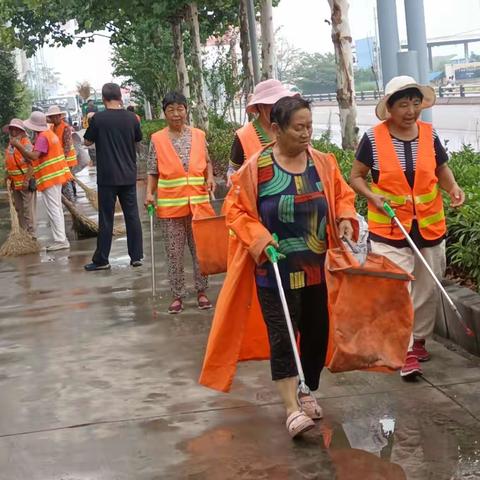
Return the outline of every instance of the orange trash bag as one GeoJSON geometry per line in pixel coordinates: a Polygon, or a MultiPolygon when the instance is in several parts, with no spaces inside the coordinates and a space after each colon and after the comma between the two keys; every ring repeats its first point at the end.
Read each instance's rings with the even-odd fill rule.
{"type": "Polygon", "coordinates": [[[346,248],[338,247],[327,251],[325,270],[329,302],[329,343],[326,361],[327,368],[332,372],[342,372],[356,370],[368,370],[388,372],[396,371],[403,366],[413,326],[413,307],[408,286],[413,277],[386,257],[369,252],[363,265],[346,248]]]}
{"type": "Polygon", "coordinates": [[[223,199],[211,201],[214,210],[210,214],[206,214],[205,210],[196,210],[193,215],[192,224],[193,233],[195,241],[197,257],[202,275],[209,275],[227,272],[228,239],[229,233],[225,221],[225,215],[221,212],[220,207],[223,203],[223,199]]]}

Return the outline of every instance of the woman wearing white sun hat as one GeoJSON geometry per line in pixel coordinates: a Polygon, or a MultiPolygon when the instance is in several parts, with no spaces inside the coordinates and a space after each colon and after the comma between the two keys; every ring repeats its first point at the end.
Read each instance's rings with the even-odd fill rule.
{"type": "Polygon", "coordinates": [[[432,87],[418,84],[413,77],[406,76],[393,77],[385,88],[385,96],[378,102],[375,112],[381,123],[370,129],[365,133],[358,147],[351,173],[351,186],[357,193],[366,197],[368,201],[368,218],[372,250],[388,257],[414,276],[415,280],[410,287],[415,314],[413,333],[405,363],[401,371],[402,377],[410,377],[422,374],[419,361],[428,361],[430,356],[425,347],[425,340],[433,333],[438,297],[434,283],[426,270],[414,254],[398,227],[392,223],[382,207],[386,200],[395,209],[398,217],[437,276],[441,276],[445,268],[445,242],[446,226],[441,189],[449,194],[452,207],[458,207],[463,204],[465,197],[447,164],[448,157],[435,130],[430,123],[418,121],[422,110],[433,106],[435,102],[435,93],[432,87]],[[368,185],[366,176],[370,173],[373,181],[368,185]]]}

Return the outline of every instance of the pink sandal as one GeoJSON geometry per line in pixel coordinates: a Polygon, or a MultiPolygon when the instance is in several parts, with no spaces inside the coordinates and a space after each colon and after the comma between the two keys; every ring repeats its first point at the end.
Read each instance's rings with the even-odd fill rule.
{"type": "Polygon", "coordinates": [[[183,303],[181,298],[177,298],[173,300],[168,309],[168,313],[171,314],[179,314],[183,309],[183,303]]]}
{"type": "Polygon", "coordinates": [[[318,420],[323,417],[323,413],[322,409],[313,395],[307,395],[299,397],[299,403],[302,411],[309,417],[314,420],[318,420]]]}
{"type": "Polygon", "coordinates": [[[315,424],[311,418],[307,416],[304,412],[300,411],[296,411],[289,415],[286,421],[286,427],[291,438],[294,438],[302,434],[315,427],[315,424]]]}
{"type": "Polygon", "coordinates": [[[199,292],[197,296],[198,308],[201,310],[211,309],[212,308],[212,304],[208,298],[203,292],[199,292]]]}

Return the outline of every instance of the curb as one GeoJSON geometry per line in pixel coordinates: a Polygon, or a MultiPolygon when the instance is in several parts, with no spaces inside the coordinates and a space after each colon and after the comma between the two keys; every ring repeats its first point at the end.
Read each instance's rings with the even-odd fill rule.
{"type": "Polygon", "coordinates": [[[455,304],[463,318],[466,325],[474,331],[474,336],[471,337],[466,334],[465,330],[447,303],[442,297],[438,308],[434,332],[441,337],[448,339],[460,346],[467,351],[475,355],[480,356],[480,295],[469,289],[450,282],[444,282],[445,288],[447,292],[455,304]]]}

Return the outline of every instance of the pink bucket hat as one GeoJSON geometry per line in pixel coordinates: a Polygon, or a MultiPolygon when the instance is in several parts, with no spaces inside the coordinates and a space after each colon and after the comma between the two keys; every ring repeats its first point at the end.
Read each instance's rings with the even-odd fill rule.
{"type": "Polygon", "coordinates": [[[247,113],[254,113],[256,110],[255,106],[260,104],[269,105],[274,105],[280,98],[287,97],[299,96],[299,92],[293,92],[285,88],[280,81],[273,79],[268,79],[257,84],[252,95],[249,99],[246,109],[247,113]]]}
{"type": "Polygon", "coordinates": [[[14,118],[15,119],[12,119],[8,125],[5,125],[2,129],[3,132],[7,134],[9,133],[9,128],[12,127],[19,129],[25,132],[25,127],[22,121],[22,120],[14,118]]]}
{"type": "Polygon", "coordinates": [[[38,132],[45,131],[49,130],[49,127],[47,123],[46,117],[44,113],[37,111],[33,111],[28,119],[23,121],[24,126],[31,130],[38,132]]]}

